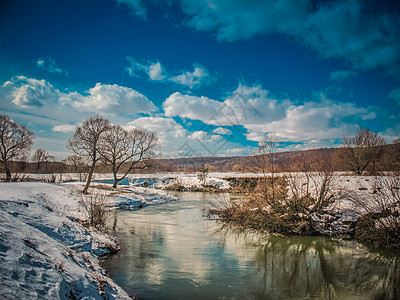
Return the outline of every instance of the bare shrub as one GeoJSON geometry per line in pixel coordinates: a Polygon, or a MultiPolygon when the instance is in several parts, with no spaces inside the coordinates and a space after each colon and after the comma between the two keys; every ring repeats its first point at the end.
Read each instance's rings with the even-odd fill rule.
{"type": "Polygon", "coordinates": [[[18,173],[14,173],[12,176],[11,181],[14,182],[23,182],[28,180],[28,175],[26,174],[18,173]]]}
{"type": "Polygon", "coordinates": [[[58,183],[62,182],[63,178],[62,174],[53,173],[51,174],[46,174],[42,176],[41,175],[40,181],[48,183],[58,183]]]}
{"type": "Polygon", "coordinates": [[[321,213],[321,211],[336,201],[339,195],[332,187],[335,183],[334,176],[334,167],[328,158],[321,160],[311,160],[300,163],[297,167],[297,172],[289,172],[286,176],[288,184],[289,196],[288,205],[294,210],[297,215],[308,218],[313,213],[321,213]]]}
{"type": "Polygon", "coordinates": [[[197,172],[197,177],[201,184],[204,186],[206,185],[207,177],[209,172],[209,168],[207,166],[203,164],[198,173],[197,172]]]}
{"type": "Polygon", "coordinates": [[[82,200],[81,202],[86,211],[88,224],[90,226],[92,226],[100,230],[102,230],[105,228],[106,222],[111,210],[109,200],[107,194],[103,193],[94,193],[86,196],[82,196],[82,200]]]}
{"type": "Polygon", "coordinates": [[[356,237],[374,244],[393,248],[400,249],[400,175],[392,172],[382,176],[376,177],[369,185],[362,196],[353,196],[352,200],[358,206],[363,208],[364,212],[357,221],[356,228],[356,237]]]}
{"type": "Polygon", "coordinates": [[[247,198],[239,202],[233,202],[226,206],[226,201],[218,208],[210,210],[210,214],[217,214],[223,221],[259,230],[289,234],[310,234],[315,231],[311,214],[319,213],[334,202],[337,198],[337,194],[333,192],[333,168],[328,158],[317,161],[309,159],[299,164],[297,172],[285,174],[276,174],[275,157],[276,149],[279,144],[275,136],[268,136],[259,146],[257,152],[251,157],[257,171],[263,174],[257,179],[255,188],[248,185],[247,198]],[[313,172],[310,170],[318,170],[313,172]]]}

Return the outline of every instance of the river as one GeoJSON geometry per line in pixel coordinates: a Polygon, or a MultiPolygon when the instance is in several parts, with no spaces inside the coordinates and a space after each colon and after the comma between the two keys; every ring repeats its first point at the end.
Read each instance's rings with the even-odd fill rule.
{"type": "Polygon", "coordinates": [[[252,233],[231,228],[205,218],[205,209],[217,198],[230,195],[183,192],[173,193],[179,200],[134,211],[124,210],[115,210],[110,220],[111,233],[120,240],[121,250],[116,254],[105,258],[101,263],[111,278],[130,294],[144,300],[163,299],[354,299],[400,299],[400,255],[382,250],[372,250],[353,240],[323,237],[284,237],[252,233]]]}

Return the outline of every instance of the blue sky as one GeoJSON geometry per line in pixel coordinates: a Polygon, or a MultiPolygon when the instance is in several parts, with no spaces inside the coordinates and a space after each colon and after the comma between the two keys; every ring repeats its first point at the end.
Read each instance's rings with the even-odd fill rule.
{"type": "Polygon", "coordinates": [[[44,148],[60,159],[67,156],[66,142],[81,121],[97,112],[126,128],[138,128],[154,132],[160,137],[164,157],[248,155],[266,134],[275,134],[282,142],[285,150],[338,146],[344,134],[353,134],[358,126],[366,127],[385,136],[389,142],[400,135],[400,3],[396,1],[310,1],[281,0],[277,1],[171,0],[26,1],[15,0],[0,2],[0,112],[29,127],[36,135],[34,148],[44,148]]]}

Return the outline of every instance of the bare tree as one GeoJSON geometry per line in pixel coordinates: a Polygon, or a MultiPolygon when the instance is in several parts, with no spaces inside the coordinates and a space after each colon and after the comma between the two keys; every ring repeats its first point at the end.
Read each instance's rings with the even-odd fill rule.
{"type": "Polygon", "coordinates": [[[85,173],[87,168],[87,165],[85,161],[81,156],[75,155],[70,155],[62,161],[65,165],[69,166],[71,172],[79,174],[79,180],[82,181],[84,180],[83,173],[85,173]]]}
{"type": "Polygon", "coordinates": [[[102,117],[98,113],[96,115],[85,120],[83,122],[75,131],[74,136],[68,142],[67,147],[76,154],[87,159],[90,167],[88,176],[86,184],[82,192],[87,195],[88,189],[90,185],[96,164],[100,158],[99,147],[99,141],[104,134],[109,130],[110,126],[110,121],[102,117]]]}
{"type": "Polygon", "coordinates": [[[382,153],[382,146],[386,144],[384,138],[377,133],[373,133],[368,129],[362,129],[360,128],[354,136],[345,136],[343,139],[344,148],[343,149],[348,166],[349,170],[353,172],[358,175],[362,175],[365,170],[371,165],[373,166],[382,153]]]}
{"type": "Polygon", "coordinates": [[[276,136],[272,134],[270,134],[260,142],[257,149],[250,158],[252,162],[255,166],[257,170],[263,174],[262,179],[261,189],[264,199],[270,205],[274,205],[279,197],[281,198],[280,192],[277,191],[276,162],[276,152],[279,145],[279,142],[276,136]]]}
{"type": "MultiPolygon", "coordinates": [[[[118,182],[124,179],[130,171],[136,168],[139,168],[139,163],[155,156],[155,151],[159,145],[157,137],[151,133],[136,129],[128,131],[117,125],[112,125],[107,132],[103,135],[99,144],[99,151],[106,162],[112,166],[113,178],[114,180],[113,187],[116,188],[118,182]],[[118,178],[118,173],[123,165],[128,166],[122,176],[118,178]]],[[[145,167],[143,164],[140,168],[145,167]]]]}
{"type": "Polygon", "coordinates": [[[27,127],[19,124],[11,119],[5,115],[0,115],[0,161],[3,165],[5,169],[6,181],[11,181],[11,173],[9,165],[10,161],[21,158],[29,152],[33,142],[34,133],[27,128],[27,127]]]}
{"type": "Polygon", "coordinates": [[[36,163],[36,169],[39,170],[40,170],[41,164],[45,164],[46,168],[46,171],[48,171],[49,167],[49,163],[53,162],[57,159],[47,151],[43,149],[37,149],[32,157],[32,161],[36,163]]]}

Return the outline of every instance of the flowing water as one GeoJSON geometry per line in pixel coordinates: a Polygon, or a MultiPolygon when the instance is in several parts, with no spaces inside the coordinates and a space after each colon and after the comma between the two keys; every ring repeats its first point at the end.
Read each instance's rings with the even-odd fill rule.
{"type": "Polygon", "coordinates": [[[142,299],[317,299],[400,299],[400,256],[392,252],[371,250],[353,240],[334,239],[323,237],[283,237],[245,232],[222,226],[214,221],[207,220],[204,216],[204,209],[210,206],[209,201],[217,198],[230,196],[201,193],[177,192],[178,201],[160,205],[147,207],[136,211],[116,210],[110,221],[112,232],[120,241],[121,251],[103,260],[102,265],[113,279],[130,294],[142,299]]]}

